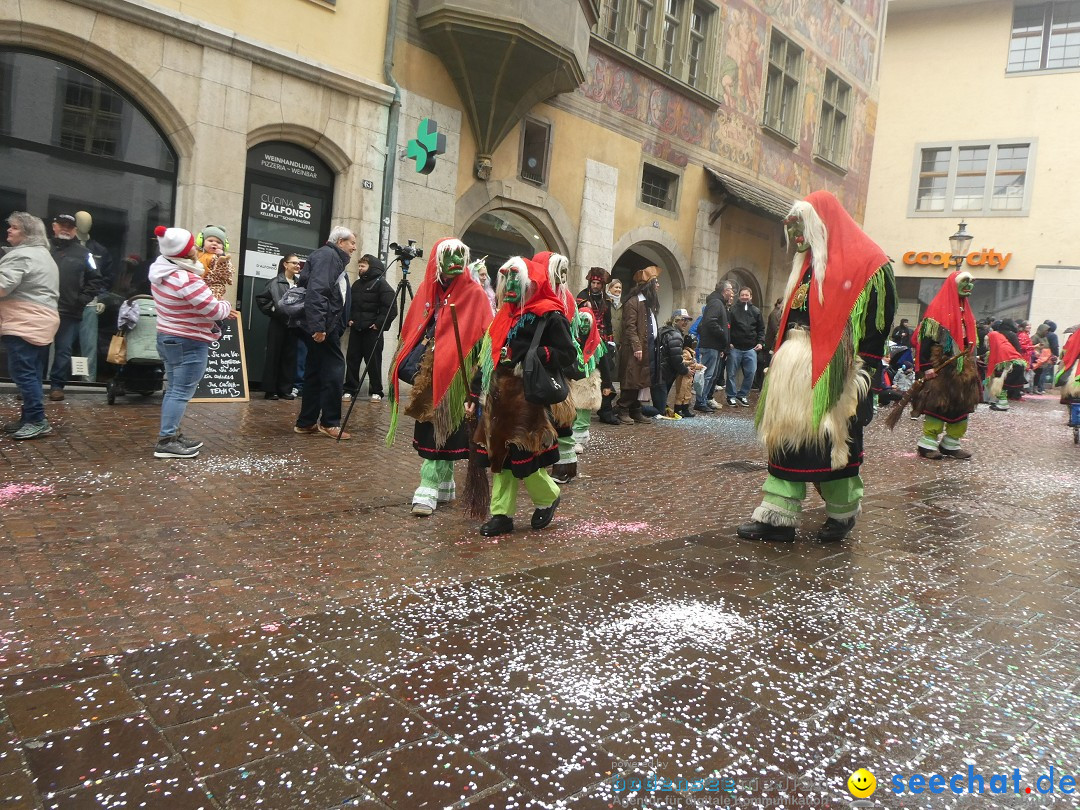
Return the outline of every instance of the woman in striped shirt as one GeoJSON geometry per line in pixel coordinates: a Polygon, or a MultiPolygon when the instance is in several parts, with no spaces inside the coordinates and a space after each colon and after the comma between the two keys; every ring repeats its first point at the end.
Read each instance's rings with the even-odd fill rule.
{"type": "Polygon", "coordinates": [[[202,278],[204,267],[197,260],[194,237],[187,229],[159,227],[155,229],[161,254],[150,267],[149,273],[157,318],[157,347],[166,369],[167,387],[162,403],[160,431],[154,454],[155,458],[195,458],[203,443],[185,438],[179,430],[187,406],[206,370],[210,343],[221,335],[216,321],[236,318],[236,313],[229,302],[217,299],[202,278]]]}

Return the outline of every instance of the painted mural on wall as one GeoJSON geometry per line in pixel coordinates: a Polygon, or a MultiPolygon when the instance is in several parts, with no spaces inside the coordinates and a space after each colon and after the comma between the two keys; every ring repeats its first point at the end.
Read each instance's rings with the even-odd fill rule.
{"type": "Polygon", "coordinates": [[[717,72],[716,96],[722,105],[714,111],[599,50],[590,50],[585,82],[577,90],[585,97],[658,130],[663,136],[644,145],[645,152],[678,166],[686,165],[692,147],[703,147],[717,156],[719,165],[730,167],[742,176],[757,176],[788,189],[798,198],[818,188],[830,188],[857,217],[863,212],[877,106],[869,101],[864,88],[871,83],[877,44],[875,34],[885,0],[850,0],[843,6],[827,0],[726,0],[719,8],[721,39],[714,68],[717,72]],[[761,125],[770,25],[804,45],[812,43],[805,53],[800,126],[795,150],[762,132],[761,125]],[[847,173],[842,175],[824,168],[813,159],[825,72],[829,65],[837,65],[844,79],[854,83],[847,173]]]}

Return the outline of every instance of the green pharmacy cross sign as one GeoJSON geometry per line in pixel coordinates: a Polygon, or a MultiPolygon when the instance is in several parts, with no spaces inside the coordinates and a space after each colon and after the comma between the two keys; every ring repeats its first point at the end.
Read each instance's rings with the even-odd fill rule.
{"type": "Polygon", "coordinates": [[[407,157],[415,161],[416,172],[426,175],[431,173],[435,167],[437,155],[446,153],[446,136],[437,131],[437,122],[431,119],[425,118],[420,122],[417,133],[417,138],[408,142],[407,151],[407,157]]]}

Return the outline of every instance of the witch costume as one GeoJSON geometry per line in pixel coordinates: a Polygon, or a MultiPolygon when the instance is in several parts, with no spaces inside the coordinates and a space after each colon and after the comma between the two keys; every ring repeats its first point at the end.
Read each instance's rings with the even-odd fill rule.
{"type": "Polygon", "coordinates": [[[465,270],[469,257],[468,248],[458,239],[440,239],[429,253],[425,276],[418,288],[403,324],[400,347],[391,368],[390,381],[391,422],[386,444],[393,444],[401,407],[400,381],[412,382],[412,393],[404,412],[415,419],[413,447],[421,458],[421,483],[412,496],[413,514],[419,517],[430,516],[439,504],[454,500],[456,496],[452,462],[467,459],[469,454],[468,430],[464,418],[464,406],[468,391],[467,379],[461,369],[461,358],[449,305],[454,305],[460,336],[460,350],[469,369],[475,368],[485,332],[492,319],[491,308],[481,285],[465,270]]]}
{"type": "Polygon", "coordinates": [[[914,345],[917,372],[923,376],[923,383],[912,397],[912,415],[923,415],[923,434],[916,445],[919,457],[936,460],[946,456],[963,460],[971,458],[971,452],[960,447],[960,441],[967,432],[969,415],[975,411],[982,398],[982,390],[976,358],[978,338],[975,319],[970,300],[973,283],[972,275],[966,271],[956,271],[950,275],[929,305],[915,332],[914,345]],[[926,373],[935,370],[927,379],[926,373]]]}
{"type": "Polygon", "coordinates": [[[756,420],[759,437],[767,449],[769,474],[763,487],[763,500],[750,521],[738,527],[738,535],[744,539],[793,541],[808,482],[815,485],[825,502],[827,519],[817,536],[824,541],[846,538],[858,516],[864,487],[859,473],[863,458],[863,427],[873,419],[871,384],[881,371],[886,337],[890,334],[896,299],[893,271],[885,253],[863,232],[830,192],[815,192],[793,206],[784,222],[796,252],[785,295],[775,354],[763,384],[756,420]]]}
{"type": "Polygon", "coordinates": [[[473,393],[481,408],[474,438],[481,462],[489,466],[493,475],[490,506],[491,518],[479,528],[482,535],[493,536],[512,532],[519,484],[523,482],[535,506],[531,521],[533,530],[549,526],[559,502],[560,489],[545,469],[559,460],[558,433],[569,430],[576,414],[569,399],[547,407],[527,401],[523,376],[523,363],[539,331],[537,355],[545,368],[561,370],[572,368],[578,355],[561,302],[551,287],[545,267],[522,257],[513,257],[500,269],[497,295],[500,305],[481,350],[481,365],[473,380],[473,393]]]}

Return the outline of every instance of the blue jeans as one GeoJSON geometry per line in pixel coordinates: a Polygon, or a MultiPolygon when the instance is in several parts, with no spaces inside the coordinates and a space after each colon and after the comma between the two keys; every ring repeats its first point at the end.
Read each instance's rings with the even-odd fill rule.
{"type": "Polygon", "coordinates": [[[708,401],[712,399],[719,362],[720,354],[718,349],[699,349],[700,361],[705,367],[702,391],[695,404],[699,407],[704,407],[708,401]]]}
{"type": "Polygon", "coordinates": [[[54,354],[50,374],[51,389],[63,389],[71,374],[71,360],[74,341],[79,334],[82,322],[81,318],[73,318],[61,315],[59,328],[54,338],[54,354]]]}
{"type": "Polygon", "coordinates": [[[323,343],[316,343],[309,334],[303,332],[302,339],[307,349],[303,392],[300,412],[296,421],[296,426],[307,427],[320,423],[325,427],[335,427],[341,424],[341,401],[343,393],[346,364],[340,344],[342,332],[327,333],[323,343]]]}
{"type": "Polygon", "coordinates": [[[185,413],[186,408],[206,370],[209,347],[208,342],[159,333],[157,337],[157,349],[165,365],[167,381],[166,391],[163,398],[159,439],[178,435],[180,423],[185,413]]]}
{"type": "Polygon", "coordinates": [[[34,345],[17,336],[11,335],[3,335],[2,340],[7,352],[8,369],[10,376],[22,395],[21,420],[22,424],[42,422],[45,418],[43,388],[42,383],[47,360],[47,347],[34,345]]]}
{"type": "Polygon", "coordinates": [[[748,396],[756,374],[757,362],[757,352],[753,348],[745,350],[730,348],[728,357],[726,393],[729,398],[734,397],[744,398],[748,396]],[[735,391],[735,381],[737,370],[741,368],[743,375],[738,392],[735,391]]]}

